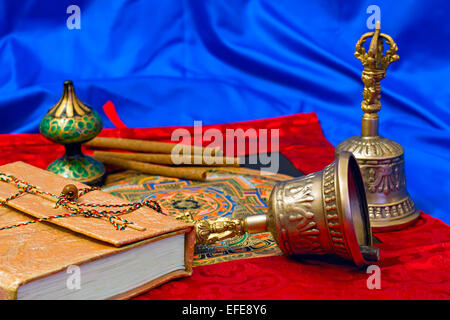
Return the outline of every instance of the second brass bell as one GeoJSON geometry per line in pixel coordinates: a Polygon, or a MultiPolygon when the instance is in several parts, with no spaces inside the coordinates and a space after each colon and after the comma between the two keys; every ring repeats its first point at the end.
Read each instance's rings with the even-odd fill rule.
{"type": "Polygon", "coordinates": [[[370,219],[372,227],[378,231],[387,231],[400,229],[414,222],[420,216],[420,211],[415,205],[407,190],[403,147],[393,140],[380,136],[378,132],[379,120],[378,112],[381,108],[380,96],[381,92],[380,82],[386,75],[386,70],[390,63],[398,60],[397,46],[391,37],[380,32],[380,25],[378,21],[375,31],[364,34],[357,43],[355,55],[362,63],[364,67],[362,74],[362,79],[364,84],[363,97],[361,108],[364,112],[361,123],[361,135],[351,137],[340,143],[336,148],[336,155],[343,151],[351,151],[357,160],[362,172],[368,201],[370,219]],[[363,44],[370,36],[372,38],[368,52],[364,49],[363,44]],[[384,40],[390,48],[383,54],[384,40]]]}

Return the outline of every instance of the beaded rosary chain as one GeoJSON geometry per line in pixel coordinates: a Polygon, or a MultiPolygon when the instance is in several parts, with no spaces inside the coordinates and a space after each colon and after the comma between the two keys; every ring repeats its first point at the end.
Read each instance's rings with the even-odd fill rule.
{"type": "Polygon", "coordinates": [[[102,218],[108,221],[118,230],[123,230],[128,226],[140,230],[145,230],[145,228],[138,227],[132,222],[126,220],[118,216],[132,212],[140,208],[145,206],[165,215],[161,207],[157,201],[149,200],[141,202],[118,204],[107,204],[83,203],[75,202],[78,198],[94,190],[99,190],[99,187],[89,187],[78,190],[76,186],[72,184],[66,185],[59,196],[51,193],[40,190],[35,186],[10,175],[0,172],[0,182],[14,184],[19,191],[0,202],[0,206],[7,205],[9,201],[13,200],[26,193],[37,195],[56,202],[54,208],[62,207],[69,211],[68,213],[54,215],[8,226],[0,227],[0,230],[4,230],[39,222],[47,221],[52,219],[80,215],[84,215],[84,217],[102,218]],[[90,209],[95,207],[112,208],[125,208],[118,210],[102,210],[90,209]]]}

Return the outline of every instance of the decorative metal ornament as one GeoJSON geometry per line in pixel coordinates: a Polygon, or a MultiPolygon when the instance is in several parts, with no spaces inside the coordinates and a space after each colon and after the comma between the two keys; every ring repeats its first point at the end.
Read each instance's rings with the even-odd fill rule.
{"type": "Polygon", "coordinates": [[[372,246],[372,236],[364,185],[356,159],[348,152],[342,152],[334,162],[327,166],[324,170],[291,180],[278,183],[272,191],[269,201],[269,215],[257,215],[248,217],[244,220],[224,218],[213,220],[193,220],[189,214],[178,218],[192,222],[196,225],[197,244],[210,244],[228,238],[242,235],[246,232],[255,233],[270,231],[283,253],[287,255],[305,255],[309,254],[338,256],[359,266],[370,264],[379,259],[379,249],[372,246]]]}
{"type": "Polygon", "coordinates": [[[64,82],[63,93],[61,99],[49,110],[40,123],[40,131],[43,136],[54,142],[65,146],[65,155],[50,164],[47,170],[73,180],[81,182],[90,185],[97,185],[101,183],[105,174],[105,169],[103,164],[91,157],[84,155],[81,151],[81,144],[90,140],[99,134],[102,129],[102,121],[98,113],[87,105],[79,100],[75,93],[72,81],[69,80],[64,82]]]}
{"type": "Polygon", "coordinates": [[[380,95],[381,91],[380,82],[386,75],[386,70],[390,63],[398,60],[397,46],[390,36],[380,33],[380,24],[378,21],[375,31],[364,34],[357,43],[355,55],[363,64],[362,80],[364,84],[363,97],[361,108],[364,112],[361,124],[361,136],[354,136],[340,143],[336,148],[335,152],[336,156],[345,150],[353,153],[357,160],[361,169],[368,201],[370,222],[374,230],[381,231],[386,231],[399,229],[411,223],[418,217],[420,212],[415,206],[406,188],[406,183],[404,163],[404,151],[401,145],[389,139],[379,136],[378,131],[378,124],[379,118],[377,112],[381,110],[380,95]],[[367,54],[363,46],[366,40],[372,36],[369,50],[367,54]],[[383,38],[390,47],[383,56],[383,38]]]}

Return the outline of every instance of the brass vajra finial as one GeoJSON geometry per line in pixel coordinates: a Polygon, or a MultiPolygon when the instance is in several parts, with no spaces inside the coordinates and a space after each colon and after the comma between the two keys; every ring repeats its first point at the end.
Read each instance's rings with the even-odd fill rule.
{"type": "Polygon", "coordinates": [[[374,136],[378,135],[378,117],[377,112],[381,110],[380,95],[381,91],[380,82],[386,75],[386,70],[390,63],[396,61],[400,58],[397,54],[398,47],[391,37],[380,32],[380,22],[378,21],[374,32],[369,32],[363,35],[359,40],[356,45],[355,57],[361,61],[364,67],[362,74],[362,80],[364,84],[363,99],[361,103],[361,108],[364,112],[362,123],[362,136],[374,136]],[[363,45],[368,38],[373,37],[367,54],[363,45]],[[383,56],[383,38],[389,44],[389,48],[383,56]]]}
{"type": "Polygon", "coordinates": [[[243,235],[248,230],[244,230],[244,221],[239,219],[227,218],[223,217],[215,219],[207,220],[195,220],[191,213],[183,213],[179,215],[178,214],[177,219],[187,222],[195,224],[196,228],[196,244],[210,244],[230,238],[237,236],[243,235]]]}

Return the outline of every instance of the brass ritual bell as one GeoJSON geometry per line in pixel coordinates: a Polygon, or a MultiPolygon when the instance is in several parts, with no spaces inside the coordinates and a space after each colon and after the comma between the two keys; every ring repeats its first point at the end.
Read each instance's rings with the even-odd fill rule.
{"type": "Polygon", "coordinates": [[[268,215],[256,215],[247,217],[243,220],[237,219],[221,218],[214,220],[193,220],[188,214],[180,219],[195,223],[197,244],[209,244],[228,238],[242,235],[246,232],[250,233],[271,232],[276,242],[285,255],[334,255],[350,261],[361,267],[379,260],[379,249],[372,246],[372,236],[363,182],[357,162],[350,152],[342,152],[334,162],[327,166],[324,170],[291,180],[278,183],[271,192],[269,203],[268,215]]]}
{"type": "Polygon", "coordinates": [[[65,146],[65,155],[50,164],[47,170],[73,180],[81,182],[90,185],[100,185],[105,175],[105,169],[102,163],[89,156],[84,155],[81,150],[81,144],[90,140],[99,134],[102,129],[102,121],[100,116],[97,112],[87,105],[79,100],[75,93],[73,82],[69,80],[64,82],[62,98],[52,107],[51,107],[40,123],[40,131],[43,136],[54,142],[65,146]]]}
{"type": "Polygon", "coordinates": [[[370,222],[374,230],[381,231],[386,231],[398,229],[411,223],[419,216],[419,212],[406,189],[406,184],[404,160],[404,151],[401,145],[387,138],[378,135],[378,124],[379,118],[377,112],[381,110],[380,95],[381,91],[380,82],[386,75],[386,70],[390,63],[398,60],[397,46],[390,36],[380,33],[380,23],[377,22],[375,31],[364,34],[357,43],[355,55],[363,64],[362,80],[364,84],[363,97],[361,108],[364,112],[361,124],[361,135],[352,137],[340,143],[335,150],[336,157],[345,150],[353,153],[361,169],[368,201],[370,222]],[[368,53],[364,49],[363,45],[369,37],[372,37],[368,53]],[[390,46],[383,56],[383,40],[390,46]]]}

